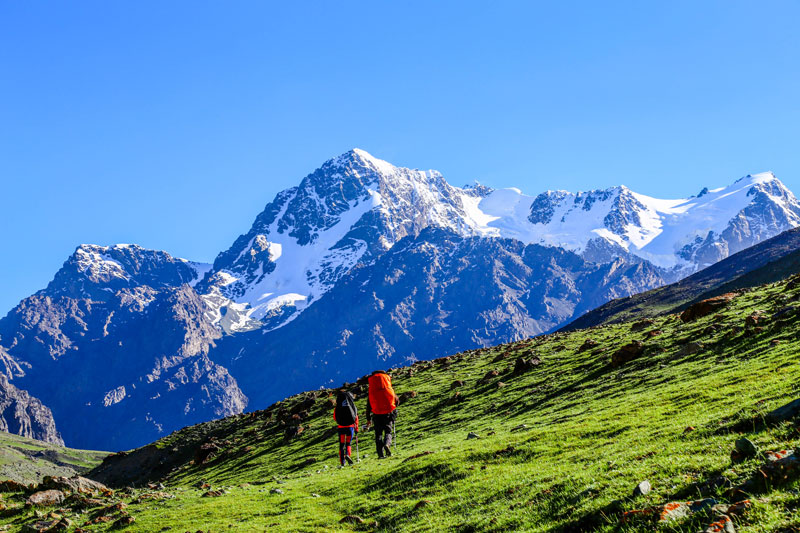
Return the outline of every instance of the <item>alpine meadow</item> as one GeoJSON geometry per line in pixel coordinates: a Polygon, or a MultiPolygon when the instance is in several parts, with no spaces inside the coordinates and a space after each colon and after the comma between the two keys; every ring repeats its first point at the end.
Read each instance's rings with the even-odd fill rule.
{"type": "Polygon", "coordinates": [[[800,533],[800,246],[799,69],[798,5],[792,2],[550,3],[283,3],[87,2],[67,6],[54,2],[0,5],[0,60],[9,83],[0,84],[0,280],[0,532],[443,532],[626,533],[631,532],[800,533]]]}

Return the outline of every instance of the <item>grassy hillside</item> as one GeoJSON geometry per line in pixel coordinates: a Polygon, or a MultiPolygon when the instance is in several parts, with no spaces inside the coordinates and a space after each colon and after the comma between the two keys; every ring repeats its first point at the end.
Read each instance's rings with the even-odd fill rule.
{"type": "Polygon", "coordinates": [[[45,475],[58,476],[70,476],[76,473],[85,472],[98,465],[108,453],[95,451],[76,450],[3,432],[0,432],[0,479],[9,479],[23,483],[32,483],[40,481],[45,475]]]}
{"type": "Polygon", "coordinates": [[[677,311],[694,302],[734,289],[755,287],[762,284],[776,282],[800,272],[800,227],[782,233],[768,240],[741,251],[709,267],[673,284],[623,298],[613,300],[585,314],[561,329],[565,331],[583,329],[605,323],[620,322],[677,311]]]}
{"type": "MultiPolygon", "coordinates": [[[[395,456],[377,461],[369,432],[361,433],[361,463],[339,470],[329,399],[336,392],[329,390],[298,395],[262,411],[187,428],[144,448],[106,460],[91,476],[117,486],[134,483],[138,488],[120,489],[109,499],[127,504],[126,510],[61,510],[77,526],[108,515],[110,520],[85,526],[90,531],[108,531],[119,516],[131,514],[135,531],[581,531],[652,531],[659,512],[684,508],[660,505],[712,497],[722,504],[749,498],[747,509],[728,511],[738,532],[800,531],[800,468],[765,466],[764,452],[800,447],[799,419],[779,421],[766,414],[799,397],[800,283],[793,279],[740,294],[723,309],[686,324],[673,314],[648,322],[615,324],[587,330],[555,334],[489,349],[472,351],[392,371],[397,392],[407,398],[400,407],[395,456]],[[734,463],[730,457],[736,440],[745,435],[761,450],[756,456],[734,463]],[[639,356],[618,365],[611,364],[612,355],[634,340],[643,343],[628,352],[639,356]],[[653,488],[647,495],[632,497],[635,486],[646,479],[653,488]],[[521,357],[530,363],[522,372],[512,372],[521,357]]],[[[26,495],[7,493],[3,498],[12,508],[0,517],[15,532],[34,519],[34,509],[16,508],[26,495]]],[[[705,531],[713,516],[702,511],[658,526],[668,531],[705,531]]],[[[363,411],[366,388],[351,386],[363,411]]]]}

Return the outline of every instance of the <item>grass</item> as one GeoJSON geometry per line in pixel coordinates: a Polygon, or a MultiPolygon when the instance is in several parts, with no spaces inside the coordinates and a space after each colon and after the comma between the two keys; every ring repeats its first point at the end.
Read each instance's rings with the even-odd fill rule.
{"type": "Polygon", "coordinates": [[[11,479],[24,483],[33,483],[41,481],[42,477],[47,475],[58,476],[69,476],[79,472],[85,472],[98,465],[108,453],[104,452],[72,449],[3,432],[0,432],[0,479],[11,479]]]}
{"type": "MultiPolygon", "coordinates": [[[[329,390],[297,395],[266,410],[186,428],[117,461],[126,466],[156,453],[166,470],[153,472],[151,481],[163,481],[173,498],[135,503],[141,494],[154,491],[142,485],[150,472],[143,462],[137,488],[118,494],[135,518],[134,531],[498,531],[652,531],[652,523],[620,522],[621,512],[655,505],[710,496],[726,502],[725,491],[708,484],[721,476],[736,486],[759,469],[760,458],[734,465],[729,457],[735,440],[744,434],[765,451],[800,446],[798,422],[763,424],[764,414],[800,396],[800,325],[792,312],[770,319],[773,312],[800,300],[800,290],[781,282],[741,294],[722,312],[684,325],[675,314],[656,318],[653,324],[634,332],[630,322],[552,335],[460,354],[391,371],[397,393],[416,391],[417,395],[400,405],[395,456],[377,461],[370,433],[361,432],[359,465],[338,470],[329,390]],[[644,341],[645,353],[616,369],[609,364],[611,353],[633,340],[644,341]],[[193,464],[194,450],[214,437],[220,451],[204,465],[193,464]],[[541,364],[516,377],[509,372],[517,357],[540,357],[541,364]],[[287,441],[285,423],[293,413],[302,413],[303,433],[287,441]],[[745,318],[759,309],[767,319],[761,330],[745,327],[745,318]],[[647,479],[654,489],[647,496],[631,497],[635,485],[647,479]],[[220,497],[203,497],[202,482],[224,492],[220,497]],[[579,350],[588,337],[599,343],[594,349],[579,350]],[[358,515],[364,523],[340,523],[348,515],[358,515]],[[703,344],[698,353],[686,348],[693,341],[703,344]],[[481,382],[489,370],[498,370],[500,375],[481,382]],[[457,379],[465,382],[462,387],[450,388],[457,379]],[[481,438],[467,440],[471,430],[481,438]]],[[[752,495],[753,508],[734,519],[739,532],[796,531],[800,528],[800,484],[795,480],[752,495]]],[[[657,527],[666,531],[703,531],[711,518],[703,513],[657,527]]],[[[2,518],[14,532],[33,519],[33,510],[18,509],[2,518]]],[[[77,525],[87,521],[91,513],[65,512],[77,525]]],[[[357,406],[363,411],[366,389],[357,390],[357,406]]],[[[24,495],[6,494],[6,504],[18,504],[24,495]]],[[[109,531],[107,523],[89,526],[90,531],[109,531]]]]}

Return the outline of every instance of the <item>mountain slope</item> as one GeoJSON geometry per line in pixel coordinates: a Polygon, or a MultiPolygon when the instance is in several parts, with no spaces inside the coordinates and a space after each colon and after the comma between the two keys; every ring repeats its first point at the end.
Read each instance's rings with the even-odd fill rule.
{"type": "Polygon", "coordinates": [[[209,266],[133,245],[81,245],[45,289],[24,300],[0,321],[0,368],[14,386],[31,394],[50,408],[67,445],[85,448],[120,449],[140,445],[184,425],[257,408],[298,390],[351,379],[377,365],[395,365],[456,350],[472,349],[551,331],[604,302],[669,283],[722,256],[798,223],[798,203],[771,173],[744,177],[732,185],[683,200],[656,200],[620,187],[574,194],[556,190],[532,198],[517,190],[451,186],[440,173],[396,167],[357,149],[327,162],[269,203],[252,226],[209,266]]]}
{"type": "Polygon", "coordinates": [[[107,452],[88,450],[77,450],[38,440],[31,439],[8,433],[0,433],[0,479],[5,480],[9,479],[17,482],[26,484],[39,483],[44,476],[71,476],[85,472],[99,465],[108,454],[107,452]]]}
{"type": "Polygon", "coordinates": [[[64,442],[56,428],[55,421],[51,411],[38,399],[33,397],[26,391],[20,390],[9,382],[8,378],[0,373],[0,431],[63,446],[64,442]]]}
{"type": "MultiPolygon", "coordinates": [[[[391,371],[396,390],[401,395],[395,455],[389,460],[376,461],[369,431],[362,431],[357,466],[338,471],[330,400],[337,390],[326,389],[296,395],[261,411],[190,427],[132,453],[109,458],[89,475],[116,486],[162,480],[175,497],[151,506],[147,501],[129,506],[139,531],[203,529],[249,531],[271,527],[278,530],[479,531],[652,531],[662,511],[681,508],[683,502],[713,498],[723,506],[714,510],[731,518],[738,532],[789,531],[800,526],[800,468],[777,471],[763,453],[776,451],[793,459],[780,464],[797,464],[800,441],[796,418],[778,419],[768,413],[799,398],[800,367],[795,364],[800,327],[797,313],[762,319],[757,328],[745,325],[745,317],[760,311],[766,317],[800,300],[797,279],[764,287],[739,296],[719,312],[685,324],[674,315],[658,317],[648,327],[656,336],[629,323],[605,325],[595,329],[549,335],[487,349],[473,350],[391,371]],[[612,354],[632,341],[643,341],[643,353],[622,364],[611,364],[612,354]],[[736,440],[745,436],[760,449],[753,458],[731,461],[736,440]],[[646,479],[653,488],[645,496],[632,496],[634,488],[646,479]],[[520,366],[516,361],[533,357],[541,362],[520,366]],[[744,497],[749,503],[730,507],[744,497]]],[[[707,503],[696,505],[704,510],[660,525],[667,530],[701,531],[718,518],[707,503]]],[[[353,384],[357,406],[363,410],[366,388],[353,384]]]]}
{"type": "Polygon", "coordinates": [[[681,308],[689,303],[730,290],[756,286],[768,282],[778,281],[798,272],[796,268],[796,252],[800,247],[800,229],[793,229],[731,256],[703,270],[676,283],[609,302],[587,313],[565,326],[562,330],[572,330],[590,327],[603,323],[633,319],[637,317],[653,316],[681,308]]]}

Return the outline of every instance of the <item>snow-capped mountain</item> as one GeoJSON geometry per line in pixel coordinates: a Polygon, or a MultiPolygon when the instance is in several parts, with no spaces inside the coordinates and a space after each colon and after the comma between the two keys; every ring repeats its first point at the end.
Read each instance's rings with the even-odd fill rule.
{"type": "Polygon", "coordinates": [[[553,190],[531,197],[514,188],[453,187],[440,173],[396,167],[359,149],[329,160],[295,186],[279,193],[256,218],[254,224],[209,266],[134,245],[79,245],[47,287],[24,300],[0,320],[0,371],[10,383],[6,388],[41,415],[36,422],[48,436],[62,435],[67,445],[100,449],[126,448],[142,444],[185,425],[261,407],[290,393],[356,377],[370,369],[476,347],[497,344],[553,330],[613,298],[627,296],[674,281],[746,247],[800,224],[800,204],[770,172],[745,177],[729,186],[682,199],[660,200],[636,193],[623,186],[577,193],[553,190]],[[48,407],[58,427],[48,423],[48,407]]]}
{"type": "Polygon", "coordinates": [[[621,256],[646,260],[671,272],[671,278],[681,278],[749,246],[800,224],[800,203],[771,172],[744,177],[727,187],[703,191],[694,197],[666,201],[638,194],[623,186],[577,193],[549,191],[532,198],[513,188],[494,190],[481,186],[460,188],[449,185],[440,173],[396,167],[357,148],[325,163],[296,187],[280,192],[258,217],[250,230],[219,256],[199,288],[212,310],[210,318],[229,332],[261,328],[268,330],[280,327],[318,299],[359,262],[369,262],[408,235],[416,235],[427,226],[448,229],[462,236],[517,239],[526,244],[540,244],[574,251],[590,261],[604,263],[621,256]]]}

